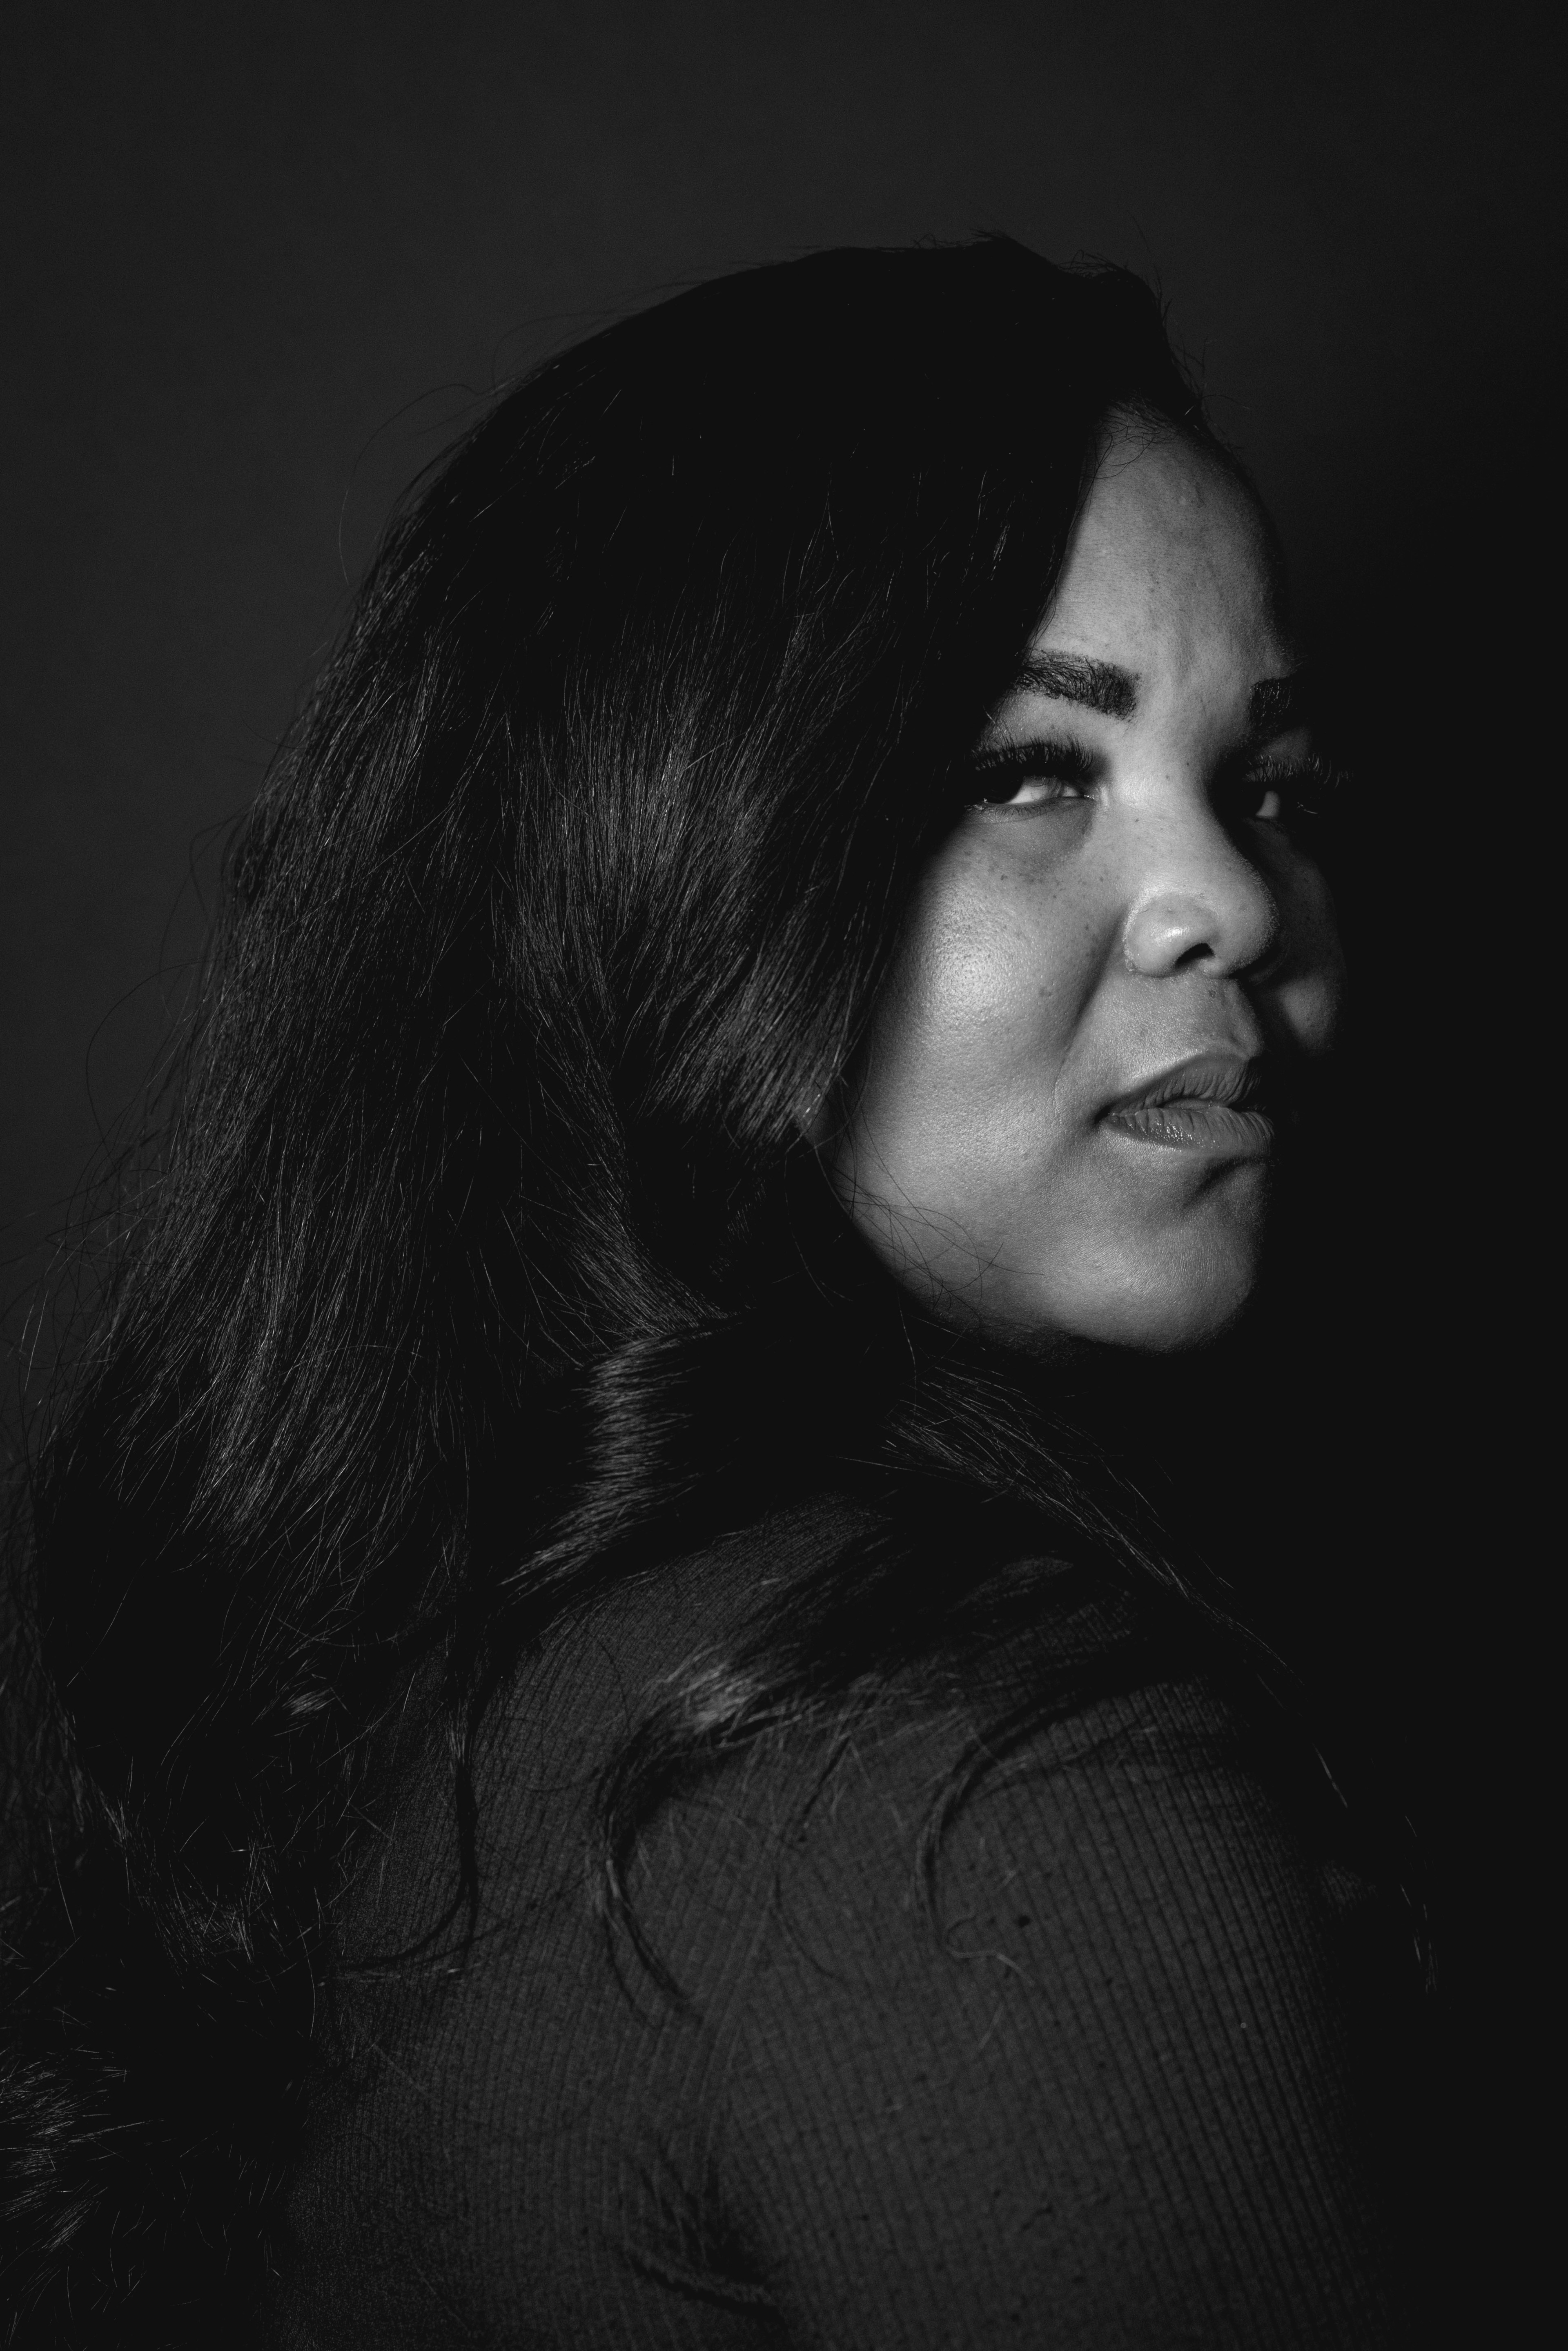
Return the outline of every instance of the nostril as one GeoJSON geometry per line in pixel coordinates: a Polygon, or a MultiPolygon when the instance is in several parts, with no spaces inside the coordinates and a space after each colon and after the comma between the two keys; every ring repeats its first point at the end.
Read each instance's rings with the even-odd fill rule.
{"type": "Polygon", "coordinates": [[[1279,911],[1270,893],[1259,889],[1241,893],[1170,893],[1153,896],[1133,911],[1124,934],[1124,951],[1131,967],[1147,976],[1256,970],[1275,961],[1281,945],[1279,911]]]}
{"type": "Polygon", "coordinates": [[[1215,959],[1215,951],[1211,943],[1206,939],[1195,943],[1176,956],[1171,967],[1174,972],[1196,968],[1215,959]]]}
{"type": "Polygon", "coordinates": [[[1132,967],[1151,977],[1201,967],[1217,956],[1223,929],[1214,908],[1196,896],[1164,893],[1150,898],[1133,911],[1125,934],[1125,951],[1132,967]]]}

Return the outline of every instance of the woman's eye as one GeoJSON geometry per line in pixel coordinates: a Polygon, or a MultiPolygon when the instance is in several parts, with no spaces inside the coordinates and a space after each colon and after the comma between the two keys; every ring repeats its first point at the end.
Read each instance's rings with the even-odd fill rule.
{"type": "Polygon", "coordinates": [[[1087,788],[1075,781],[1057,777],[1033,777],[1021,779],[1016,785],[987,781],[975,805],[982,807],[1027,807],[1050,804],[1064,799],[1081,799],[1087,797],[1087,788]]]}
{"type": "Polygon", "coordinates": [[[1310,825],[1323,816],[1345,780],[1342,772],[1332,761],[1314,754],[1301,760],[1269,760],[1236,780],[1226,795],[1232,819],[1290,827],[1310,825]]]}
{"type": "Polygon", "coordinates": [[[1019,746],[1001,747],[977,755],[971,764],[965,787],[966,804],[972,809],[1031,809],[1087,800],[1092,792],[1091,759],[1071,746],[1019,746]]]}
{"type": "Polygon", "coordinates": [[[1276,786],[1253,781],[1242,798],[1251,804],[1245,811],[1252,820],[1277,823],[1282,821],[1287,811],[1287,803],[1281,789],[1276,786]]]}

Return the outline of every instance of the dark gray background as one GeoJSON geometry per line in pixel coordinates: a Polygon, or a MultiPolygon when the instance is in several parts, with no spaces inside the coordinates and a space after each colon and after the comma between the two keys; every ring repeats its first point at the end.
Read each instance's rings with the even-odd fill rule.
{"type": "Polygon", "coordinates": [[[930,0],[662,5],[57,5],[5,10],[3,751],[5,1008],[0,1204],[9,1300],[26,1295],[102,1131],[134,1100],[195,943],[222,825],[246,803],[395,494],[494,382],[617,308],[701,275],[822,245],[1005,228],[1059,259],[1087,249],[1155,277],[1224,428],[1250,458],[1292,553],[1304,611],[1338,676],[1367,788],[1345,899],[1359,989],[1358,1252],[1323,1376],[1342,1383],[1348,1587],[1365,1561],[1411,1715],[1449,1897],[1470,2074],[1497,2090],[1532,2063],[1519,1992],[1532,1846],[1519,1824],[1532,1704],[1520,1676],[1537,1599],[1506,1520],[1512,1461],[1485,1414],[1509,1343],[1483,1309],[1517,1278],[1518,1155],[1477,1113],[1519,1014],[1518,932],[1534,927],[1529,839],[1554,747],[1541,716],[1543,504],[1554,473],[1562,251],[1545,9],[930,0]]]}

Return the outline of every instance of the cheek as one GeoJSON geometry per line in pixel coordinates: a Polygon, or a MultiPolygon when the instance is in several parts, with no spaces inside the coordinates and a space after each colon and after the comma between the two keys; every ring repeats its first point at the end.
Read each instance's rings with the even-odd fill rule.
{"type": "Polygon", "coordinates": [[[934,876],[917,908],[874,1031],[881,1078],[905,1092],[977,1103],[988,1096],[994,1104],[1027,1075],[1031,1096],[1049,1085],[1071,1040],[1085,997],[1085,977],[1091,964],[1084,924],[1049,882],[1027,883],[998,862],[988,861],[934,876]]]}
{"type": "Polygon", "coordinates": [[[1290,905],[1291,926],[1296,945],[1290,965],[1273,992],[1295,1048],[1311,1055],[1326,1053],[1335,1041],[1345,993],[1345,967],[1335,911],[1326,881],[1314,866],[1299,872],[1290,905]]]}

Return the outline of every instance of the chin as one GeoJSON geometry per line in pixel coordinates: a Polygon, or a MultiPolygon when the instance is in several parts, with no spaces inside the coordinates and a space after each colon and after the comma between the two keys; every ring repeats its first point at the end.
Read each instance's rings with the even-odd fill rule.
{"type": "Polygon", "coordinates": [[[945,1232],[946,1247],[917,1255],[902,1236],[895,1252],[883,1233],[873,1237],[880,1257],[938,1320],[1044,1360],[1099,1347],[1163,1355],[1201,1349],[1221,1339],[1244,1314],[1256,1288],[1261,1265],[1266,1194],[1251,1186],[1210,1191],[1197,1207],[1167,1220],[1113,1215],[1100,1223],[1055,1224],[1050,1228],[963,1238],[962,1249],[945,1232]]]}
{"type": "Polygon", "coordinates": [[[1198,1298],[1174,1298],[1153,1304],[1143,1313],[1127,1314],[1118,1329],[1107,1329],[1101,1342],[1149,1353],[1167,1354],[1199,1350],[1217,1342],[1237,1325],[1248,1308],[1254,1285],[1249,1282],[1244,1287],[1198,1298]]]}
{"type": "Polygon", "coordinates": [[[979,1321],[1033,1353],[1052,1353],[1077,1344],[1165,1354],[1202,1349],[1224,1337],[1244,1315],[1257,1285],[1261,1253],[1255,1241],[1229,1233],[1218,1247],[1211,1236],[1207,1246],[1096,1254],[1065,1283],[1059,1278],[1009,1286],[1011,1295],[991,1295],[980,1307],[979,1321]]]}

